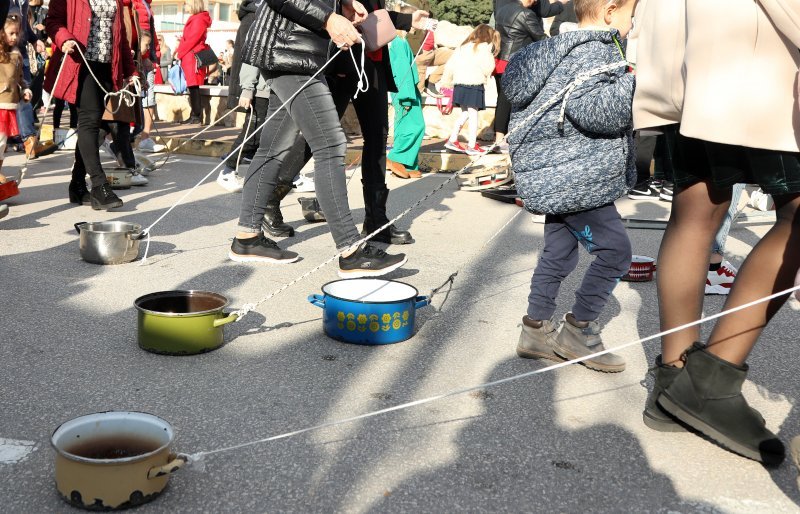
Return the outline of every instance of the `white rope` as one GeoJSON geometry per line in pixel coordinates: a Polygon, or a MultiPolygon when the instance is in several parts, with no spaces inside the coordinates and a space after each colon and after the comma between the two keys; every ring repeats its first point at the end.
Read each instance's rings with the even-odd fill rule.
{"type": "Polygon", "coordinates": [[[362,39],[362,47],[360,55],[360,69],[351,47],[349,53],[358,77],[358,83],[356,87],[356,91],[353,97],[354,99],[358,97],[359,93],[366,92],[369,90],[369,82],[365,67],[365,56],[366,50],[362,39]]]}
{"type": "MultiPolygon", "coordinates": [[[[526,127],[529,122],[555,104],[571,88],[571,84],[566,86],[556,93],[534,112],[529,115],[503,138],[486,149],[486,152],[457,171],[452,176],[429,192],[388,222],[346,248],[335,254],[317,266],[291,281],[281,286],[256,302],[243,305],[240,309],[234,312],[237,316],[237,322],[257,307],[293,285],[299,282],[318,271],[339,257],[357,248],[367,241],[405,216],[414,209],[454,180],[469,168],[474,166],[495,147],[502,143],[517,130],[526,127]]],[[[585,80],[592,76],[607,72],[622,66],[629,65],[625,60],[602,66],[584,73],[577,76],[575,80],[585,80]]]]}
{"type": "MultiPolygon", "coordinates": [[[[129,78],[129,82],[116,92],[110,92],[105,89],[95,74],[79,45],[76,43],[71,47],[78,52],[86,65],[86,67],[99,88],[104,92],[104,97],[103,101],[105,110],[111,114],[116,114],[122,107],[123,103],[129,108],[134,106],[137,99],[141,98],[141,84],[140,79],[136,74],[129,78]],[[119,103],[117,107],[112,110],[108,109],[108,99],[111,97],[118,97],[119,103]],[[128,88],[133,87],[133,92],[128,88]]],[[[62,61],[62,67],[67,56],[65,55],[62,61]]]]}
{"type": "Polygon", "coordinates": [[[231,451],[254,445],[291,437],[312,431],[343,424],[421,405],[442,399],[459,395],[476,390],[488,388],[535,375],[544,373],[585,361],[630,347],[641,345],[646,342],[749,308],[756,305],[800,290],[800,285],[793,287],[710,316],[627,343],[578,358],[555,364],[539,369],[476,385],[453,390],[440,394],[347,418],[332,421],[266,438],[212,450],[198,452],[187,455],[189,463],[200,463],[204,456],[224,452],[231,451]]]}
{"type": "MultiPolygon", "coordinates": [[[[224,161],[222,161],[203,177],[176,202],[152,223],[141,232],[146,236],[147,240],[144,255],[139,265],[144,265],[146,261],[150,244],[150,230],[179,205],[212,175],[224,165],[224,161]]],[[[244,145],[251,138],[263,128],[281,109],[285,107],[298,95],[304,90],[306,86],[320,74],[342,51],[340,48],[334,55],[329,58],[327,62],[320,67],[313,75],[270,116],[249,136],[243,140],[239,147],[235,148],[231,152],[239,151],[244,145]]]]}

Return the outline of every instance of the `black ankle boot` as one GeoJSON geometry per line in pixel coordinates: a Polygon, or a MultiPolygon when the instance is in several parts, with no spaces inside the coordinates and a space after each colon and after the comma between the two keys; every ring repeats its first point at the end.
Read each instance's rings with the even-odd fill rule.
{"type": "Polygon", "coordinates": [[[655,383],[652,391],[648,397],[643,415],[643,420],[645,425],[654,430],[664,432],[680,432],[686,430],[683,425],[675,421],[675,419],[658,406],[657,401],[663,391],[672,384],[675,379],[683,369],[663,364],[661,355],[656,357],[655,366],[655,383]]]}
{"type": "Polygon", "coordinates": [[[85,182],[82,180],[78,182],[71,181],[68,189],[69,199],[71,203],[86,205],[91,204],[91,196],[86,186],[85,182]]]}
{"type": "Polygon", "coordinates": [[[294,237],[294,232],[293,227],[285,223],[280,208],[280,203],[292,189],[291,183],[287,184],[283,184],[279,183],[276,187],[269,200],[266,207],[266,211],[262,223],[262,230],[276,237],[294,237]]]}
{"type": "MultiPolygon", "coordinates": [[[[365,185],[363,188],[365,204],[365,218],[363,228],[361,233],[362,237],[367,235],[385,224],[389,221],[386,214],[386,207],[389,191],[385,186],[369,186],[365,185]]],[[[410,232],[397,229],[394,225],[391,225],[380,232],[373,237],[370,241],[388,244],[410,244],[414,242],[410,232]]]]}
{"type": "Polygon", "coordinates": [[[777,465],[784,461],[785,451],[783,443],[770,431],[766,429],[760,414],[749,406],[741,393],[748,369],[746,364],[740,367],[714,356],[702,345],[696,343],[686,352],[686,365],[670,386],[665,389],[656,401],[665,411],[732,451],[743,456],[766,464],[777,465]]]}
{"type": "Polygon", "coordinates": [[[123,202],[114,192],[109,184],[107,183],[100,186],[93,187],[90,194],[92,208],[95,210],[119,208],[123,206],[123,202]]]}
{"type": "Polygon", "coordinates": [[[327,220],[326,219],[316,198],[308,198],[302,197],[297,200],[301,206],[303,216],[309,223],[324,222],[327,220]]]}

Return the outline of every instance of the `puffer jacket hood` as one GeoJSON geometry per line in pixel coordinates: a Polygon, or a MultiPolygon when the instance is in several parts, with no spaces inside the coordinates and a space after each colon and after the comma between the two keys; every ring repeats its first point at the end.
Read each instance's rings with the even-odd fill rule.
{"type": "Polygon", "coordinates": [[[528,210],[551,214],[562,214],[596,208],[612,202],[625,194],[636,178],[632,132],[632,102],[635,78],[627,70],[618,46],[618,33],[600,30],[581,30],[567,33],[529,45],[511,58],[502,79],[503,90],[513,106],[508,140],[517,189],[528,210]],[[552,99],[558,100],[541,112],[537,112],[552,99]]]}
{"type": "MultiPolygon", "coordinates": [[[[579,30],[561,34],[557,37],[546,39],[525,48],[525,60],[533,64],[519,70],[514,82],[524,81],[524,87],[514,87],[510,80],[503,80],[503,89],[510,103],[516,107],[527,106],[541,92],[554,70],[561,64],[565,57],[578,47],[585,44],[598,44],[615,46],[614,41],[615,36],[619,41],[619,32],[615,30],[607,31],[579,30]]],[[[509,67],[517,55],[522,60],[522,55],[518,54],[510,58],[509,67]]]]}

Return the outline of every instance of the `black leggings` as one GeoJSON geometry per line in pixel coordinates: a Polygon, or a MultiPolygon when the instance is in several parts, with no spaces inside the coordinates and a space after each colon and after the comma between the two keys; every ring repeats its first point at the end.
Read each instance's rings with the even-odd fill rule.
{"type": "MultiPolygon", "coordinates": [[[[52,115],[53,117],[53,128],[60,128],[62,115],[66,102],[62,99],[55,99],[52,115]]],[[[69,128],[76,129],[78,125],[78,117],[77,110],[74,104],[68,104],[70,115],[69,128]]]]}
{"type": "Polygon", "coordinates": [[[202,114],[201,100],[199,86],[189,86],[188,88],[191,111],[191,116],[194,117],[200,118],[202,114]]]}
{"type": "MultiPolygon", "coordinates": [[[[103,92],[85,66],[81,66],[77,96],[78,139],[75,151],[75,163],[72,176],[74,182],[82,181],[86,172],[90,175],[92,187],[98,187],[106,183],[107,179],[100,162],[99,151],[99,133],[103,114],[105,109],[103,92]]],[[[89,61],[89,66],[107,91],[113,90],[111,78],[111,64],[89,61]]]]}
{"type": "Polygon", "coordinates": [[[495,76],[498,94],[493,127],[494,131],[504,134],[507,134],[510,121],[511,104],[503,92],[501,86],[502,74],[500,74],[495,76]]]}

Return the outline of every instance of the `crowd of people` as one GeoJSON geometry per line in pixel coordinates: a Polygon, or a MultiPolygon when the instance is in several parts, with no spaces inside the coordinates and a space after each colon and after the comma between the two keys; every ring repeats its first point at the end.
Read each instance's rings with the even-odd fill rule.
{"type": "MultiPolygon", "coordinates": [[[[320,0],[244,0],[239,6],[240,29],[223,53],[212,57],[229,89],[228,107],[248,113],[235,147],[264,124],[240,152],[229,155],[217,182],[243,196],[229,257],[232,261],[289,264],[300,257],[266,236],[291,237],[295,233],[280,214],[280,204],[312,156],[316,196],[309,219],[326,221],[339,256],[338,271],[343,278],[384,276],[408,262],[405,253],[388,253],[373,243],[412,244],[413,236],[389,223],[386,170],[401,178],[420,177],[418,156],[425,130],[423,98],[448,96],[460,110],[444,147],[473,156],[493,151],[508,152],[518,193],[529,211],[545,215],[544,242],[533,276],[517,350],[519,357],[560,361],[578,359],[591,370],[620,373],[627,366],[622,356],[605,352],[599,320],[613,289],[631,264],[631,244],[614,202],[622,197],[671,201],[671,213],[659,253],[658,297],[662,330],[679,327],[701,317],[704,294],[727,294],[726,310],[792,287],[800,264],[800,123],[795,86],[800,60],[800,8],[794,0],[712,0],[676,2],[649,0],[497,0],[492,18],[472,29],[455,46],[437,40],[428,11],[414,8],[387,12],[398,36],[368,49],[358,26],[385,6],[384,0],[344,0],[339,6],[320,0]],[[756,184],[773,198],[777,221],[736,270],[723,256],[725,242],[744,184],[756,184]],[[359,232],[349,206],[345,173],[346,140],[340,119],[352,103],[364,138],[361,161],[365,219],[359,232]],[[580,245],[594,257],[563,320],[556,319],[560,284],[577,268],[580,245]],[[498,92],[493,145],[478,145],[478,112],[486,108],[486,85],[495,80],[498,92]],[[394,112],[394,143],[387,156],[388,95],[394,112]],[[556,16],[548,36],[541,19],[556,16]],[[467,125],[466,144],[458,136],[467,125]]],[[[125,169],[140,175],[131,147],[131,125],[142,128],[139,149],[159,150],[149,136],[155,116],[153,89],[174,57],[183,69],[191,108],[190,124],[201,123],[200,87],[206,83],[214,65],[201,63],[211,19],[201,0],[186,0],[188,18],[180,43],[172,54],[156,32],[147,0],[50,0],[48,13],[32,2],[4,17],[0,56],[0,156],[9,137],[35,137],[24,107],[49,96],[70,108],[78,136],[68,200],[108,210],[122,205],[100,163],[99,151],[108,138],[125,169]],[[139,111],[107,117],[105,92],[141,91],[139,111]],[[46,68],[37,93],[33,78],[46,68]]],[[[720,319],[704,343],[696,326],[665,335],[655,365],[656,382],[642,413],[645,425],[661,432],[697,431],[737,454],[772,465],[784,460],[783,444],[741,394],[749,355],[765,326],[787,299],[784,295],[720,319]]],[[[35,142],[25,143],[32,157],[43,150],[35,142]]]]}

